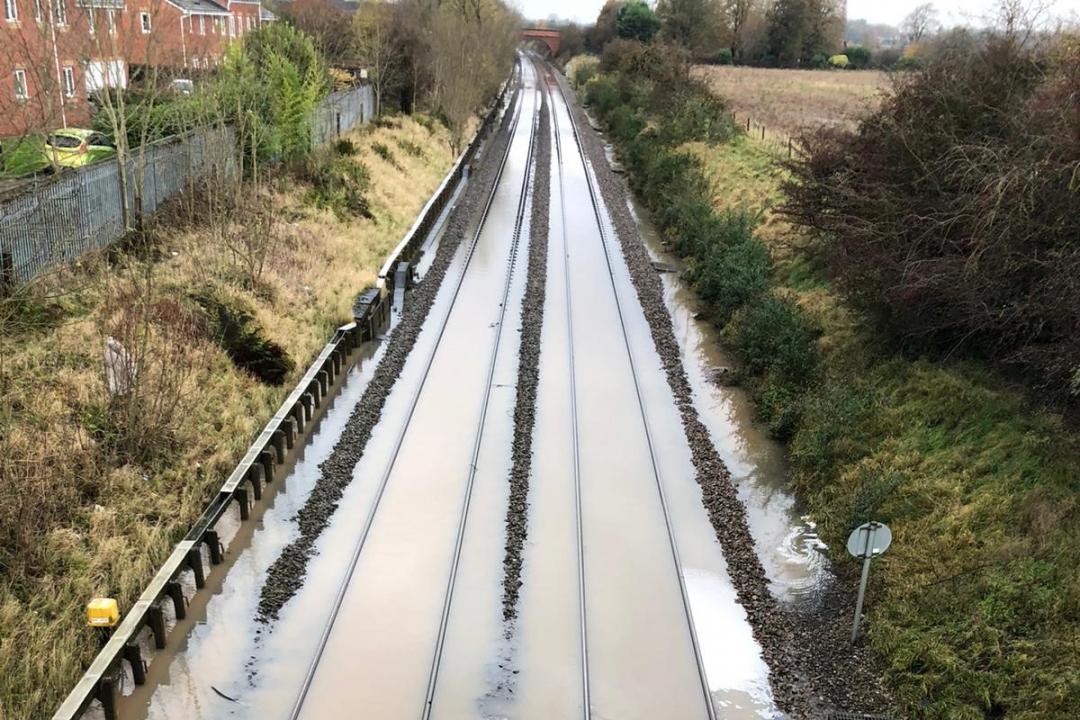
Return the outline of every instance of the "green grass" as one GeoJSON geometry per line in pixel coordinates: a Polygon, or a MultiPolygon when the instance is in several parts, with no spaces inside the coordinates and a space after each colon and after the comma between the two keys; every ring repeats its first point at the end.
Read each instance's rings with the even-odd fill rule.
{"type": "Polygon", "coordinates": [[[18,177],[38,172],[48,167],[48,161],[45,153],[43,137],[31,136],[25,138],[9,140],[4,140],[2,144],[3,154],[3,167],[0,177],[18,177]]]}

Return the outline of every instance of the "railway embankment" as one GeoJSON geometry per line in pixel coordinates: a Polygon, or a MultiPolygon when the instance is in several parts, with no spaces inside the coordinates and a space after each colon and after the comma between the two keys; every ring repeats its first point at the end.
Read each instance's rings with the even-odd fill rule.
{"type": "Polygon", "coordinates": [[[98,638],[85,628],[84,605],[91,596],[115,597],[125,612],[195,519],[336,326],[349,320],[357,291],[374,283],[380,266],[453,162],[448,132],[435,121],[392,118],[353,132],[295,175],[282,176],[233,207],[208,194],[189,196],[136,240],[41,279],[5,299],[0,376],[0,559],[5,569],[0,585],[4,651],[0,656],[0,713],[13,720],[50,714],[98,649],[98,638]],[[105,371],[108,338],[114,370],[105,371]]]}

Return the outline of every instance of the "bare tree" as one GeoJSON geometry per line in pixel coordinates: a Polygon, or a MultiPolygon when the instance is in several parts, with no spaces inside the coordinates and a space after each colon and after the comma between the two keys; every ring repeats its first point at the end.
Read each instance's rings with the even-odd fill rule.
{"type": "Polygon", "coordinates": [[[358,60],[367,68],[375,97],[375,116],[381,115],[383,96],[396,81],[401,70],[401,49],[394,23],[395,18],[393,8],[389,3],[379,2],[370,2],[364,4],[354,15],[352,23],[354,49],[358,60]]]}
{"type": "Polygon", "coordinates": [[[920,43],[923,38],[937,30],[939,26],[936,9],[932,3],[925,3],[918,6],[909,13],[901,24],[901,31],[910,43],[920,43]]]}

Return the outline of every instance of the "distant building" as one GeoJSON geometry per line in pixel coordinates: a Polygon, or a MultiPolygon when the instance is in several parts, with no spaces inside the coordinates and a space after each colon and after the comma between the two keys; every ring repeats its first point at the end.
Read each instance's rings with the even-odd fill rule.
{"type": "Polygon", "coordinates": [[[256,0],[0,0],[4,4],[0,22],[0,137],[10,137],[68,126],[85,126],[90,118],[89,96],[103,88],[126,86],[133,68],[163,68],[179,76],[218,66],[229,41],[277,19],[256,0]]]}

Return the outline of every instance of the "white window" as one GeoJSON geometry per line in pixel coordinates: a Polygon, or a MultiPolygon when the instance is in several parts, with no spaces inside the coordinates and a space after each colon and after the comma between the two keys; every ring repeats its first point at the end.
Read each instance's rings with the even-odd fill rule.
{"type": "Polygon", "coordinates": [[[200,15],[199,18],[199,35],[206,35],[205,21],[205,17],[200,15]]]}
{"type": "Polygon", "coordinates": [[[88,31],[91,36],[95,35],[96,29],[95,14],[93,8],[87,8],[86,10],[88,31]]]}
{"type": "Polygon", "coordinates": [[[43,21],[43,11],[42,4],[41,0],[34,0],[34,12],[35,20],[39,22],[43,21]]]}
{"type": "Polygon", "coordinates": [[[249,32],[253,29],[254,25],[254,19],[252,16],[248,16],[246,20],[247,29],[249,32]]]}
{"type": "Polygon", "coordinates": [[[192,68],[194,69],[198,69],[199,67],[199,59],[198,57],[194,57],[191,62],[192,64],[192,68]]]}
{"type": "Polygon", "coordinates": [[[114,13],[113,9],[107,9],[106,12],[107,16],[107,20],[108,30],[110,35],[116,35],[116,29],[114,13]]]}
{"type": "Polygon", "coordinates": [[[75,94],[75,81],[73,67],[63,67],[63,89],[65,97],[69,98],[73,98],[75,94]]]}
{"type": "Polygon", "coordinates": [[[15,98],[18,100],[24,100],[28,99],[29,95],[25,70],[19,69],[14,70],[14,84],[15,98]]]}
{"type": "Polygon", "coordinates": [[[151,30],[151,18],[149,12],[140,12],[140,20],[141,30],[143,34],[150,34],[151,30]]]}
{"type": "Polygon", "coordinates": [[[228,33],[230,38],[235,37],[235,16],[230,15],[228,19],[228,33]]]}
{"type": "Polygon", "coordinates": [[[54,0],[54,19],[57,26],[67,26],[67,15],[66,0],[54,0]]]}
{"type": "Polygon", "coordinates": [[[17,20],[18,16],[16,0],[4,0],[4,7],[5,19],[8,21],[13,22],[17,20]]]}

